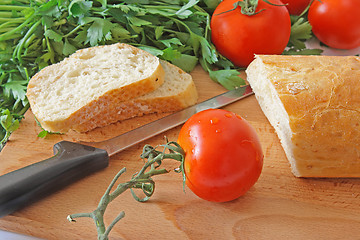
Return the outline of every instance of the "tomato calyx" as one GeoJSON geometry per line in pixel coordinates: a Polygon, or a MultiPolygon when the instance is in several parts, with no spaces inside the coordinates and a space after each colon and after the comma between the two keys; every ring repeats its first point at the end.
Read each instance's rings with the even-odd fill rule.
{"type": "Polygon", "coordinates": [[[218,14],[216,15],[218,15],[233,11],[240,7],[242,15],[243,14],[249,16],[255,15],[264,10],[264,9],[261,10],[257,12],[256,11],[258,4],[258,0],[245,0],[241,1],[238,1],[233,4],[233,8],[227,11],[222,12],[218,14]]]}
{"type": "MultiPolygon", "coordinates": [[[[249,16],[255,15],[267,9],[261,9],[256,12],[258,5],[258,0],[241,0],[243,1],[238,1],[233,4],[233,8],[227,11],[217,14],[218,15],[233,11],[240,7],[242,15],[243,14],[249,16]]],[[[274,4],[267,0],[262,0],[265,2],[271,5],[276,6],[285,6],[288,4],[284,4],[278,5],[279,4],[274,4]]]]}

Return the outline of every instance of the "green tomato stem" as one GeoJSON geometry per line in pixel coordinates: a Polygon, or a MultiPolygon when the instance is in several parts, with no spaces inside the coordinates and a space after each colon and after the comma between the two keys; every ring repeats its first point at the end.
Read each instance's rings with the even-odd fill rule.
{"type": "Polygon", "coordinates": [[[184,155],[185,154],[182,148],[175,142],[169,142],[166,144],[160,146],[164,148],[162,152],[146,144],[140,157],[147,160],[145,164],[138,173],[134,174],[130,181],[119,184],[113,192],[110,192],[122,174],[126,172],[126,168],[122,168],[116,175],[109,185],[101,199],[97,207],[93,212],[87,213],[79,213],[70,215],[66,218],[70,221],[74,223],[76,218],[85,217],[91,218],[94,220],[98,234],[98,239],[107,240],[110,232],[117,222],[118,222],[126,215],[123,211],[114,219],[108,227],[105,226],[104,219],[104,214],[107,207],[117,196],[129,189],[131,190],[135,200],[142,202],[148,200],[153,193],[155,188],[155,183],[151,178],[152,176],[169,173],[166,169],[158,169],[160,166],[163,160],[168,158],[180,161],[181,165],[180,168],[183,169],[184,155]],[[146,197],[142,199],[136,196],[132,189],[139,188],[143,190],[146,196],[146,197]],[[171,153],[164,153],[166,149],[171,153]],[[151,170],[146,171],[149,167],[151,170]]]}

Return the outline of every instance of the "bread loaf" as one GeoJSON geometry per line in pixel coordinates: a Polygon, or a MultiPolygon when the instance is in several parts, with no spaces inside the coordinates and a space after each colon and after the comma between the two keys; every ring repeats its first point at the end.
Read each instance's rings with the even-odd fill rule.
{"type": "Polygon", "coordinates": [[[293,174],[298,177],[360,177],[360,58],[355,56],[342,57],[338,56],[280,56],[258,55],[246,70],[248,80],[263,111],[278,135],[287,157],[290,163],[293,174]]]}
{"type": "Polygon", "coordinates": [[[92,118],[105,109],[117,105],[121,102],[143,95],[156,89],[164,83],[164,72],[162,67],[158,58],[144,51],[126,44],[117,44],[94,47],[80,50],[70,56],[59,63],[51,65],[43,69],[33,76],[28,84],[27,95],[33,113],[44,129],[53,132],[65,132],[72,128],[72,126],[80,124],[90,118],[92,118]]]}
{"type": "Polygon", "coordinates": [[[179,68],[165,61],[161,61],[161,64],[165,72],[165,80],[163,85],[162,85],[154,91],[142,96],[122,102],[117,105],[114,105],[106,109],[99,115],[97,115],[80,124],[73,127],[74,130],[81,132],[85,132],[97,127],[101,127],[119,121],[151,113],[160,113],[180,110],[187,107],[196,104],[198,95],[196,88],[191,75],[185,72],[179,68]]]}

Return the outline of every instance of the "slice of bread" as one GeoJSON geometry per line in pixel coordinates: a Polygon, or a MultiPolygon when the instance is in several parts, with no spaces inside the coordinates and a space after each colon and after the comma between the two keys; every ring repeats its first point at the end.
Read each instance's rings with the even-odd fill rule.
{"type": "Polygon", "coordinates": [[[59,63],[51,65],[43,69],[33,76],[28,85],[27,94],[32,111],[39,122],[44,129],[53,132],[65,132],[72,128],[72,126],[80,124],[90,118],[92,118],[105,109],[110,108],[117,105],[121,102],[143,95],[156,89],[164,83],[164,71],[158,58],[144,51],[126,44],[117,43],[112,45],[100,46],[79,50],[59,63]]]}
{"type": "Polygon", "coordinates": [[[180,110],[189,106],[196,104],[198,96],[196,88],[191,75],[185,72],[179,68],[165,61],[161,60],[161,64],[165,72],[165,79],[164,84],[154,91],[142,96],[120,103],[120,104],[111,106],[111,108],[104,109],[102,113],[90,118],[86,121],[73,127],[73,129],[79,132],[83,132],[88,131],[97,127],[101,127],[115,122],[151,113],[160,113],[180,110]]]}
{"type": "Polygon", "coordinates": [[[293,174],[298,177],[360,177],[360,89],[359,85],[360,73],[360,57],[352,56],[294,56],[272,55],[260,55],[246,68],[247,78],[264,113],[276,131],[278,135],[286,155],[290,163],[293,174]]]}

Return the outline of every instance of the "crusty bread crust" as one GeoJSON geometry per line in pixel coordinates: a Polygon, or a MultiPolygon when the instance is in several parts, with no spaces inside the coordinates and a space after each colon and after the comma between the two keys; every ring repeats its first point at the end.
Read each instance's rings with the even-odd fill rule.
{"type": "MultiPolygon", "coordinates": [[[[79,124],[96,115],[100,112],[109,107],[117,105],[121,102],[145,94],[154,90],[163,84],[164,80],[164,71],[159,61],[157,68],[149,76],[142,79],[138,79],[129,84],[108,91],[98,97],[93,99],[72,112],[70,115],[54,119],[45,112],[43,110],[37,103],[37,95],[42,91],[47,91],[47,89],[42,89],[41,86],[42,82],[47,81],[49,74],[57,73],[59,69],[65,68],[68,64],[82,64],[82,58],[90,54],[94,54],[93,52],[105,47],[122,48],[128,48],[135,53],[140,54],[151,55],[144,51],[126,44],[118,43],[108,46],[100,46],[79,50],[68,58],[59,63],[51,65],[43,69],[33,76],[28,85],[27,94],[32,110],[34,114],[44,129],[53,132],[65,132],[72,128],[72,126],[79,124]]],[[[109,60],[111,61],[112,56],[108,56],[109,60]]],[[[58,102],[58,104],[63,104],[63,102],[58,102]]],[[[59,76],[56,78],[60,78],[63,76],[59,76]]],[[[86,88],[90,86],[82,86],[86,88]]],[[[106,78],[105,74],[103,77],[106,78]]]]}
{"type": "Polygon", "coordinates": [[[116,122],[135,117],[139,117],[151,113],[160,113],[176,111],[183,109],[196,103],[198,96],[195,85],[190,74],[186,73],[179,68],[169,63],[162,61],[163,68],[165,69],[165,84],[153,92],[127,101],[122,102],[115,106],[115,105],[104,110],[101,114],[97,115],[92,118],[88,118],[87,121],[72,127],[73,130],[80,132],[84,132],[89,131],[97,127],[102,127],[116,122]],[[167,86],[166,81],[174,81],[175,77],[179,83],[186,86],[185,88],[170,90],[168,90],[169,94],[163,94],[159,93],[162,89],[160,89],[167,86]]]}
{"type": "Polygon", "coordinates": [[[259,55],[250,65],[246,71],[249,83],[252,87],[262,109],[279,136],[281,142],[295,176],[300,177],[360,177],[360,58],[355,56],[279,56],[259,55]]]}

